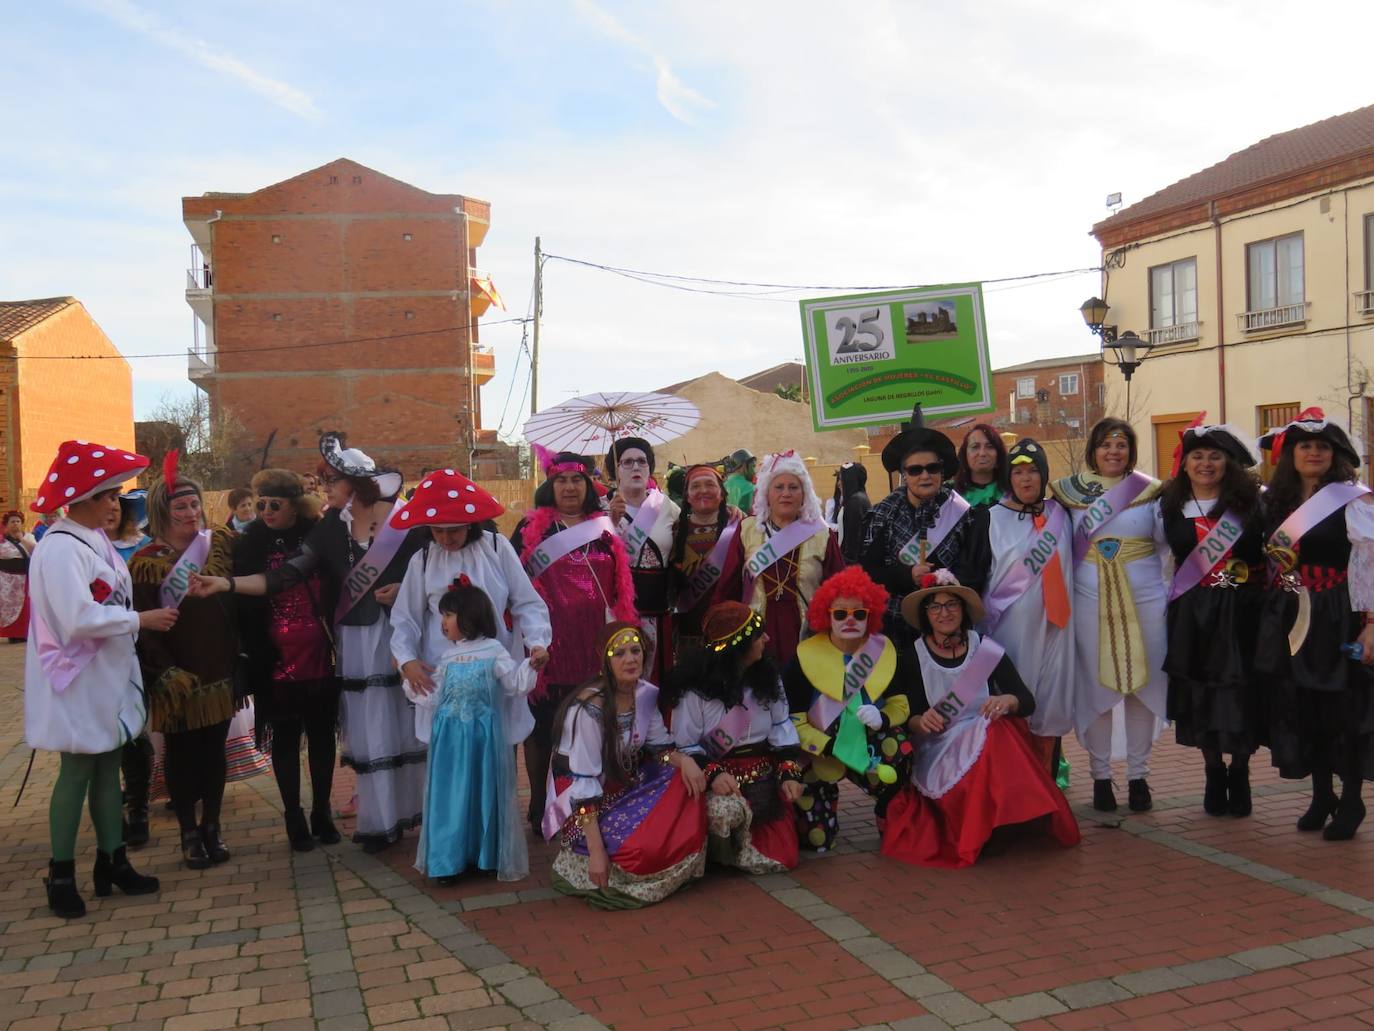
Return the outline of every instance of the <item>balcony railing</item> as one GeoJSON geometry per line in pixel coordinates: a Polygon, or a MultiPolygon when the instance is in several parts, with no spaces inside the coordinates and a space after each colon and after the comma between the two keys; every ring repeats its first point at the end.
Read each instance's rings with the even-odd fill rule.
{"type": "Polygon", "coordinates": [[[187,290],[211,290],[213,281],[212,270],[206,266],[188,268],[186,272],[187,290]]]}
{"type": "Polygon", "coordinates": [[[1306,323],[1307,317],[1308,301],[1299,303],[1244,312],[1237,315],[1241,330],[1245,332],[1263,331],[1306,323]]]}
{"type": "Polygon", "coordinates": [[[1355,295],[1358,310],[1361,315],[1374,315],[1374,290],[1356,291],[1355,295]]]}
{"type": "Polygon", "coordinates": [[[1148,342],[1153,346],[1172,344],[1195,340],[1199,338],[1201,322],[1193,321],[1170,326],[1150,329],[1147,332],[1148,342]]]}

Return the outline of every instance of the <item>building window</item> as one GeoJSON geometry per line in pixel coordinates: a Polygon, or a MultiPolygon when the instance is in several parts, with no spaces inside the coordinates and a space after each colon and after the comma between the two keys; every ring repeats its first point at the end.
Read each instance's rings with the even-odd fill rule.
{"type": "Polygon", "coordinates": [[[1357,307],[1364,314],[1374,314],[1374,214],[1364,215],[1365,289],[1357,299],[1360,302],[1357,307]]]}
{"type": "Polygon", "coordinates": [[[279,244],[283,241],[281,235],[277,234],[271,234],[271,244],[279,244]]]}
{"type": "Polygon", "coordinates": [[[1060,396],[1068,396],[1077,395],[1080,389],[1079,380],[1079,375],[1076,373],[1060,375],[1058,378],[1060,396]]]}
{"type": "Polygon", "coordinates": [[[406,232],[402,234],[403,241],[408,242],[412,241],[412,233],[406,232]]]}
{"type": "Polygon", "coordinates": [[[362,184],[362,175],[353,175],[352,180],[353,184],[362,184]]]}
{"type": "Polygon", "coordinates": [[[1196,258],[1189,258],[1149,269],[1150,301],[1150,343],[1155,344],[1166,344],[1198,338],[1196,258]]]}
{"type": "MultiPolygon", "coordinates": [[[[1272,430],[1281,427],[1296,419],[1301,407],[1300,402],[1287,402],[1276,404],[1260,405],[1256,407],[1256,420],[1259,437],[1272,430]]],[[[1262,452],[1261,478],[1267,482],[1275,466],[1271,452],[1262,452]]]]}
{"type": "Polygon", "coordinates": [[[338,183],[338,179],[337,175],[330,175],[328,178],[328,184],[332,185],[338,183]]]}
{"type": "Polygon", "coordinates": [[[1028,424],[1032,422],[1031,413],[1029,409],[1025,408],[1020,408],[1017,413],[1017,421],[1024,424],[1028,424]]]}
{"type": "Polygon", "coordinates": [[[1305,321],[1303,234],[1296,233],[1248,244],[1246,248],[1247,260],[1247,310],[1242,318],[1244,330],[1260,330],[1305,321]]]}
{"type": "Polygon", "coordinates": [[[1097,405],[1105,405],[1105,392],[1106,394],[1105,382],[1099,382],[1097,385],[1097,405]]]}
{"type": "Polygon", "coordinates": [[[414,320],[414,312],[410,310],[406,310],[404,313],[404,318],[407,320],[414,320]]]}
{"type": "Polygon", "coordinates": [[[1035,396],[1036,382],[1034,377],[1023,377],[1016,380],[1016,398],[1021,399],[1030,398],[1035,396]]]}

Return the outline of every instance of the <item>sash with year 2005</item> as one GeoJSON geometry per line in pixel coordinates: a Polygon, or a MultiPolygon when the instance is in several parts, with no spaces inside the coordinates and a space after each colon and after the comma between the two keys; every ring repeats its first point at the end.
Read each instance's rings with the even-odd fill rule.
{"type": "MultiPolygon", "coordinates": [[[[340,623],[367,593],[371,591],[401,547],[409,531],[391,526],[392,517],[405,503],[398,497],[392,510],[383,522],[367,550],[354,564],[344,579],[335,613],[335,622],[340,623]]],[[[345,525],[344,532],[352,532],[345,525]]]]}

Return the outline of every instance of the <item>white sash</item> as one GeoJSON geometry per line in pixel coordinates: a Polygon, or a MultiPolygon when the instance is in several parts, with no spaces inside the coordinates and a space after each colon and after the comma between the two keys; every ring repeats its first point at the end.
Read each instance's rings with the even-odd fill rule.
{"type": "MultiPolygon", "coordinates": [[[[372,589],[400,548],[409,531],[391,526],[391,519],[405,504],[399,496],[367,550],[352,567],[344,580],[335,614],[335,622],[340,623],[364,596],[372,589]]],[[[344,532],[351,532],[346,524],[344,532]]]]}
{"type": "Polygon", "coordinates": [[[646,496],[644,503],[634,515],[630,516],[630,525],[624,536],[630,563],[634,565],[656,526],[666,498],[662,492],[653,489],[646,496]]]}
{"type": "Polygon", "coordinates": [[[699,561],[683,590],[679,592],[676,608],[679,613],[688,612],[715,587],[722,574],[726,557],[739,528],[739,520],[732,520],[725,526],[707,556],[699,561]]]}
{"type": "Polygon", "coordinates": [[[1134,471],[1094,501],[1088,508],[1074,535],[1073,548],[1073,560],[1076,568],[1087,555],[1094,537],[1110,523],[1121,512],[1126,510],[1131,504],[1150,484],[1150,477],[1139,471],[1134,471]]]}
{"type": "Polygon", "coordinates": [[[553,564],[573,551],[598,539],[603,533],[615,531],[608,516],[603,514],[583,521],[573,526],[564,528],[541,542],[530,556],[525,565],[526,571],[532,580],[546,572],[553,564]]]}
{"type": "Polygon", "coordinates": [[[970,654],[960,670],[951,670],[941,666],[931,658],[922,640],[917,647],[927,700],[947,721],[945,730],[922,741],[913,762],[911,778],[913,785],[925,796],[938,799],[955,787],[981,755],[986,739],[988,720],[980,715],[978,706],[990,696],[988,678],[1005,652],[995,642],[971,632],[969,640],[970,654]]]}
{"type": "Polygon", "coordinates": [[[934,524],[923,539],[920,532],[911,537],[903,546],[898,554],[899,561],[912,567],[924,563],[928,557],[943,541],[971,507],[968,501],[959,494],[952,492],[941,508],[934,524]]]}
{"type": "Polygon", "coordinates": [[[211,531],[207,529],[198,532],[193,540],[183,552],[161,584],[159,589],[160,601],[165,608],[179,608],[189,589],[191,575],[199,573],[204,569],[210,553],[211,531]]]}
{"type": "Polygon", "coordinates": [[[1060,541],[1064,539],[1069,524],[1066,510],[1051,498],[1045,501],[1045,522],[1040,530],[1033,532],[1020,559],[1012,565],[987,593],[985,599],[985,626],[988,633],[992,633],[1007,610],[1041,578],[1051,559],[1057,553],[1060,541]]]}

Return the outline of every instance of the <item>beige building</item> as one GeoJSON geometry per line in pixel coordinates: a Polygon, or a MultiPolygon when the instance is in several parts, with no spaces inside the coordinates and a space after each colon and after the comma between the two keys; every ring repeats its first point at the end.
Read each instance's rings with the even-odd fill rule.
{"type": "MultiPolygon", "coordinates": [[[[1105,265],[1103,296],[1110,308],[1105,322],[1121,333],[1133,331],[1153,345],[1132,379],[1130,417],[1141,439],[1141,467],[1167,475],[1178,430],[1201,411],[1209,422],[1230,422],[1257,435],[1313,404],[1346,422],[1367,443],[1372,413],[1369,369],[1374,368],[1374,105],[1265,139],[1127,208],[1093,227],[1105,265]]],[[[1107,394],[1115,399],[1124,395],[1120,371],[1107,366],[1107,394]]]]}

